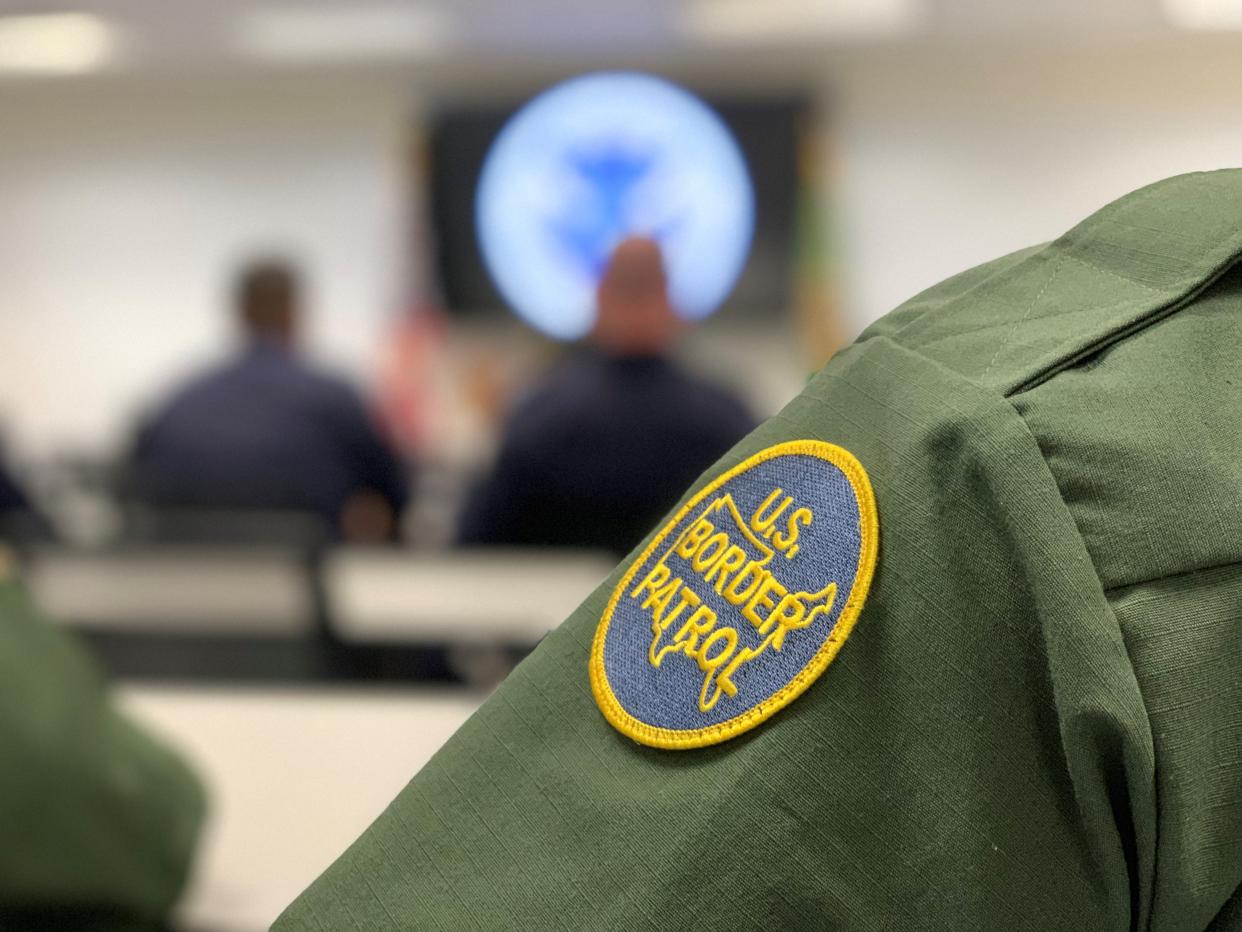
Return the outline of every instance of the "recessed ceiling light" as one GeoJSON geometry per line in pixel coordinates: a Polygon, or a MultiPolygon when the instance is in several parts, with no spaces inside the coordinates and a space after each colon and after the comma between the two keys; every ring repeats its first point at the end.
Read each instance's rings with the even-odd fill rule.
{"type": "Polygon", "coordinates": [[[441,9],[428,6],[351,4],[334,7],[263,7],[245,12],[238,22],[237,47],[242,53],[252,57],[273,61],[333,60],[401,57],[426,54],[443,46],[449,32],[447,14],[441,9]]]}
{"type": "Polygon", "coordinates": [[[692,0],[683,7],[682,23],[685,33],[698,41],[719,45],[753,45],[803,41],[839,37],[882,36],[903,34],[916,24],[920,9],[920,0],[779,0],[692,0]]]}
{"type": "Polygon", "coordinates": [[[93,15],[81,13],[60,13],[40,15],[0,16],[0,71],[40,74],[76,74],[96,70],[112,59],[116,46],[115,34],[105,21],[93,15]]]}
{"type": "Polygon", "coordinates": [[[1242,29],[1242,0],[1164,0],[1163,5],[1167,16],[1175,25],[1188,29],[1215,30],[1231,30],[1242,29]]]}

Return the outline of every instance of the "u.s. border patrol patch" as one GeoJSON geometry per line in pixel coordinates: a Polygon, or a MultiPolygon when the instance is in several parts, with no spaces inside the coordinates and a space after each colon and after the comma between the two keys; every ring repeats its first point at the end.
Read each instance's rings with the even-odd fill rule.
{"type": "Polygon", "coordinates": [[[716,478],[675,514],[634,561],[611,596],[596,632],[589,666],[595,700],[611,725],[638,742],[660,748],[694,748],[722,742],[754,727],[799,696],[828,666],[851,630],[868,591],[878,549],[878,523],[873,493],[865,470],[851,453],[830,443],[802,439],[767,448],[716,478]]]}

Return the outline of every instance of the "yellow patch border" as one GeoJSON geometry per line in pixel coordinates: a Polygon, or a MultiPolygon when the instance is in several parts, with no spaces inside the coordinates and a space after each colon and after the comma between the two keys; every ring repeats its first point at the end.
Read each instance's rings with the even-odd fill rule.
{"type": "Polygon", "coordinates": [[[634,560],[609,599],[596,630],[589,664],[590,680],[596,703],[607,720],[620,732],[642,744],[662,749],[684,749],[705,747],[724,742],[757,726],[803,693],[829,666],[852,630],[869,590],[878,551],[879,526],[875,500],[868,474],[856,457],[845,448],[823,441],[806,439],[783,442],[767,448],[721,474],[686,502],[634,560]],[[626,711],[612,690],[605,671],[604,646],[615,608],[637,573],[671,532],[699,503],[729,481],[771,459],[796,454],[817,456],[837,467],[849,480],[859,507],[860,552],[855,577],[845,605],[829,637],[813,657],[782,689],[734,718],[700,729],[666,729],[643,722],[626,711]]]}

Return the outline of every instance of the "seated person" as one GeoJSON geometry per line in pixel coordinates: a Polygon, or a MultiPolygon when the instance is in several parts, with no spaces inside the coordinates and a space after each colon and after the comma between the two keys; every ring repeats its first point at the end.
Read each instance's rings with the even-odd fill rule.
{"type": "MultiPolygon", "coordinates": [[[[0,540],[7,540],[17,544],[34,540],[44,540],[53,537],[52,528],[38,508],[32,503],[22,487],[11,474],[0,455],[0,540]]],[[[0,454],[4,445],[0,443],[0,454]]]]}
{"type": "Polygon", "coordinates": [[[468,501],[458,535],[461,544],[549,545],[600,548],[622,553],[634,545],[695,478],[756,424],[744,405],[729,393],[682,370],[668,355],[683,325],[671,308],[660,248],[648,239],[631,238],[618,245],[598,287],[598,318],[588,347],[552,372],[512,414],[506,426],[494,468],[468,501]]]}
{"type": "Polygon", "coordinates": [[[408,496],[408,480],[402,464],[381,438],[357,393],[341,380],[317,371],[294,352],[299,318],[299,285],[295,271],[280,261],[262,261],[245,268],[237,289],[237,307],[246,343],[235,359],[196,379],[176,393],[140,430],[130,463],[130,492],[139,500],[156,506],[303,510],[320,514],[342,538],[371,540],[392,538],[408,496]]]}

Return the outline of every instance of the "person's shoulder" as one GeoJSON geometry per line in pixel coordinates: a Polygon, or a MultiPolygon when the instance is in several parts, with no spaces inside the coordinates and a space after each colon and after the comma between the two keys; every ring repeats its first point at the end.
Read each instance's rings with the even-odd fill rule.
{"type": "Polygon", "coordinates": [[[347,378],[319,361],[294,352],[282,352],[266,358],[264,364],[277,374],[277,379],[282,382],[300,398],[311,404],[350,412],[362,406],[361,394],[347,378]]]}
{"type": "Polygon", "coordinates": [[[594,360],[587,355],[572,353],[557,361],[534,382],[523,390],[515,397],[506,414],[506,425],[524,430],[540,431],[550,429],[572,417],[575,411],[591,410],[600,385],[600,372],[594,360]]]}
{"type": "Polygon", "coordinates": [[[342,375],[314,361],[299,357],[291,357],[289,361],[290,371],[299,379],[315,389],[329,396],[352,399],[357,396],[357,392],[352,384],[342,375]]]}
{"type": "MultiPolygon", "coordinates": [[[[1242,560],[1242,468],[1236,455],[1222,455],[1221,438],[1242,436],[1242,372],[1237,376],[1235,347],[1242,341],[1242,230],[1235,219],[1242,213],[1242,170],[1177,176],[1121,197],[1055,240],[956,276],[913,299],[863,333],[855,349],[885,348],[890,374],[875,390],[891,402],[908,392],[903,359],[929,364],[951,379],[1004,400],[1036,443],[1081,534],[1104,588],[1112,590],[1242,560]]],[[[991,442],[980,422],[970,424],[982,443],[991,442]]]]}
{"type": "Polygon", "coordinates": [[[168,386],[163,397],[149,412],[146,419],[148,427],[169,418],[176,418],[184,412],[205,403],[209,405],[222,389],[226,389],[236,378],[240,363],[239,357],[231,356],[202,363],[168,386]]]}

